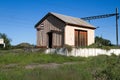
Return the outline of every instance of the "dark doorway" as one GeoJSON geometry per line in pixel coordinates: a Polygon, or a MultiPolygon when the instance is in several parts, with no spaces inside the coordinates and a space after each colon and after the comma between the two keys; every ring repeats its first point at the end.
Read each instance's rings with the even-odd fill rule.
{"type": "Polygon", "coordinates": [[[52,48],[52,32],[49,32],[48,35],[48,47],[51,48],[52,48]]]}
{"type": "Polygon", "coordinates": [[[82,47],[87,46],[87,31],[81,30],[75,30],[75,46],[78,47],[82,47]]]}
{"type": "Polygon", "coordinates": [[[5,46],[2,44],[0,44],[0,48],[3,48],[5,46]]]}

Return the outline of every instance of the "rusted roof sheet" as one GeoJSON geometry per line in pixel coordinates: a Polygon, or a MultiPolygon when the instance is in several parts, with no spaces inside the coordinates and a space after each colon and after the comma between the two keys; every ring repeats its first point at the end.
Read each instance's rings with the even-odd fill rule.
{"type": "Polygon", "coordinates": [[[83,20],[79,18],[68,16],[56,13],[50,12],[50,13],[60,19],[66,23],[75,25],[84,26],[91,27],[92,28],[96,28],[94,26],[83,20]]]}

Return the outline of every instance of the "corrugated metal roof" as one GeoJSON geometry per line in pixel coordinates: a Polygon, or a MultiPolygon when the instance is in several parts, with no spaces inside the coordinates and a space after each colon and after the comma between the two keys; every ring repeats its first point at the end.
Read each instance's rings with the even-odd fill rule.
{"type": "Polygon", "coordinates": [[[71,24],[83,26],[94,28],[96,28],[94,26],[83,20],[79,18],[68,16],[56,13],[52,12],[49,13],[55,16],[60,19],[66,23],[71,24]]]}

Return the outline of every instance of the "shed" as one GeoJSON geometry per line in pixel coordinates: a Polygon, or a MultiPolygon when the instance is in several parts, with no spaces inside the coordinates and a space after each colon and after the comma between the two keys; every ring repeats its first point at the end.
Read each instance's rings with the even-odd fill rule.
{"type": "Polygon", "coordinates": [[[87,46],[93,43],[94,43],[94,33],[95,27],[87,22],[79,18],[77,18],[73,17],[60,14],[51,12],[47,14],[35,25],[35,27],[37,31],[37,47],[44,48],[49,48],[64,47],[62,46],[67,45],[75,47],[80,47],[87,46]]]}
{"type": "Polygon", "coordinates": [[[0,48],[1,46],[5,48],[5,46],[4,39],[0,38],[0,48]]]}

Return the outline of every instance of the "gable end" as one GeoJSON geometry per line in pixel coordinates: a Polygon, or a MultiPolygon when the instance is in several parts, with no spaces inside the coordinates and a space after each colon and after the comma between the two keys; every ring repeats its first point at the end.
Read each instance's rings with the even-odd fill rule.
{"type": "Polygon", "coordinates": [[[51,15],[59,20],[65,24],[67,24],[65,22],[57,17],[51,13],[50,12],[42,18],[36,25],[35,23],[35,28],[40,24],[46,19],[47,19],[47,17],[51,16],[51,15]]]}

